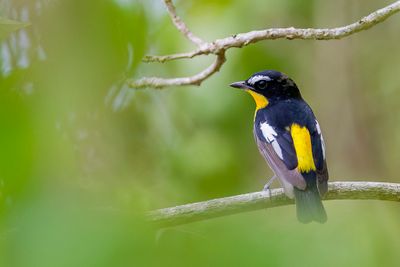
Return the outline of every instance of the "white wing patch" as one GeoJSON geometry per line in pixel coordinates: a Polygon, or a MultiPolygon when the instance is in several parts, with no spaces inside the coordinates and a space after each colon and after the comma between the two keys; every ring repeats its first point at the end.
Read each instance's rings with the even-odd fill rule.
{"type": "Polygon", "coordinates": [[[274,150],[277,154],[280,159],[283,160],[282,150],[275,137],[278,135],[276,132],[267,122],[264,122],[260,124],[260,128],[262,132],[264,137],[269,144],[271,144],[274,150]]]}
{"type": "Polygon", "coordinates": [[[268,76],[261,75],[258,75],[251,77],[247,82],[252,85],[253,85],[257,82],[261,80],[270,81],[271,81],[271,78],[268,76]]]}
{"type": "Polygon", "coordinates": [[[317,132],[320,136],[321,141],[321,145],[322,149],[323,157],[325,160],[325,145],[321,130],[320,126],[317,120],[315,120],[316,124],[317,132]]]}
{"type": "Polygon", "coordinates": [[[260,124],[260,127],[264,136],[268,143],[270,143],[274,141],[277,134],[275,130],[266,122],[260,124]]]}

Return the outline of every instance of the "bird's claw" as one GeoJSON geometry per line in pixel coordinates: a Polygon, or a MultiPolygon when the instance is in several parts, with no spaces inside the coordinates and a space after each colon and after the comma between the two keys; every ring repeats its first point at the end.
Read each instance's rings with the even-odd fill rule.
{"type": "Polygon", "coordinates": [[[271,198],[271,192],[270,187],[272,183],[276,178],[276,175],[274,175],[264,186],[262,191],[267,192],[268,192],[269,198],[271,198]]]}

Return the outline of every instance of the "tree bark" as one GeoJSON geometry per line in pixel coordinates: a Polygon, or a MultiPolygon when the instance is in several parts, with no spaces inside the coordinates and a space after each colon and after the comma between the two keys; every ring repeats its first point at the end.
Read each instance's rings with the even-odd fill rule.
{"type": "MultiPolygon", "coordinates": [[[[284,206],[294,204],[294,201],[285,196],[282,188],[266,191],[256,192],[216,199],[156,210],[148,212],[148,219],[160,227],[167,227],[179,225],[238,213],[256,210],[284,206]]],[[[329,184],[329,190],[324,200],[380,200],[400,202],[400,184],[394,183],[370,182],[333,182],[329,184]]]]}

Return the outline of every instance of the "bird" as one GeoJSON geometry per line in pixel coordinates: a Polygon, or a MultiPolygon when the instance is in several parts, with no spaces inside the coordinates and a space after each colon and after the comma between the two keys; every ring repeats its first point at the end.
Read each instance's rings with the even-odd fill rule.
{"type": "Polygon", "coordinates": [[[235,82],[229,86],[241,89],[249,93],[253,98],[256,104],[253,133],[260,152],[274,173],[274,175],[263,189],[268,190],[271,183],[277,177],[284,189],[285,194],[290,198],[295,199],[297,219],[302,223],[309,223],[313,221],[324,224],[327,220],[327,215],[321,200],[328,191],[328,172],[325,151],[325,145],[320,126],[311,108],[302,97],[299,89],[294,81],[285,74],[274,70],[266,70],[252,74],[247,80],[235,82]]]}

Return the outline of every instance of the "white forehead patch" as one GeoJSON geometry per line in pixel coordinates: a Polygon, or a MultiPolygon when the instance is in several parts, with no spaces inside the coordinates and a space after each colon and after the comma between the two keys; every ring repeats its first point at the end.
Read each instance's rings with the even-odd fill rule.
{"type": "Polygon", "coordinates": [[[248,80],[249,85],[250,84],[253,85],[257,82],[261,80],[269,81],[273,80],[268,76],[261,75],[257,75],[252,77],[248,80]]]}

